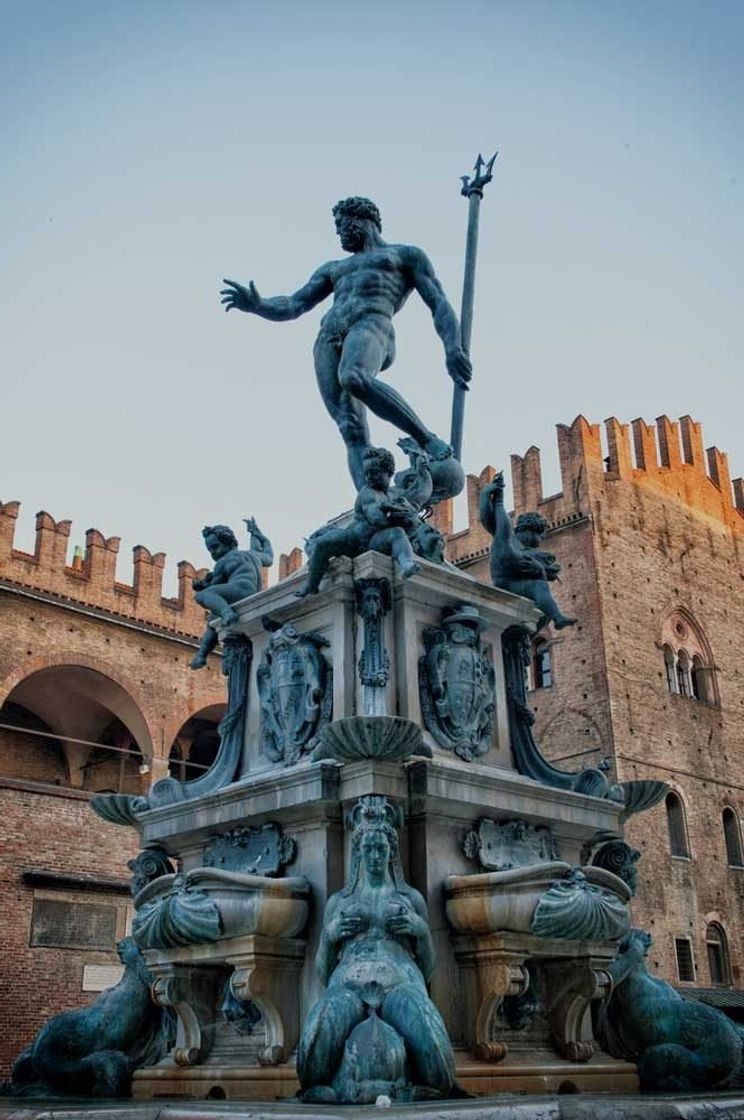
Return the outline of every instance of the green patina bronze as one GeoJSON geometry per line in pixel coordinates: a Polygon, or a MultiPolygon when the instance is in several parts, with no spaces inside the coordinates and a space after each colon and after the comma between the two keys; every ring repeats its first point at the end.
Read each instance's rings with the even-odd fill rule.
{"type": "MultiPolygon", "coordinates": [[[[446,369],[455,384],[466,389],[472,373],[469,357],[463,348],[459,322],[425,253],[414,246],[386,243],[381,235],[381,221],[378,207],[368,198],[352,197],[338,202],[333,210],[337,234],[348,258],[325,263],[293,295],[262,299],[253,281],[246,287],[227,278],[221,294],[226,311],[236,309],[274,321],[294,320],[333,295],[333,305],[323,318],[314,349],[315,369],[321,396],[346,445],[350,472],[358,490],[364,486],[364,451],[371,446],[366,414],[367,408],[408,435],[436,461],[454,459],[451,446],[428,429],[398,391],[377,378],[395,359],[395,337],[392,320],[414,290],[432,312],[435,330],[444,344],[446,369]]],[[[462,489],[464,475],[455,471],[457,485],[462,489]]]]}
{"type": "Polygon", "coordinates": [[[396,828],[402,823],[400,815],[383,796],[370,795],[360,798],[352,814],[352,854],[348,886],[330,898],[325,911],[316,964],[321,980],[327,984],[326,992],[307,1017],[300,1040],[297,1068],[305,1100],[344,1103],[370,1103],[383,1094],[395,1099],[413,1099],[417,1096],[448,1095],[454,1084],[454,1059],[444,1023],[427,993],[426,984],[434,969],[434,955],[425,902],[420,894],[405,882],[401,869],[396,828]]]}

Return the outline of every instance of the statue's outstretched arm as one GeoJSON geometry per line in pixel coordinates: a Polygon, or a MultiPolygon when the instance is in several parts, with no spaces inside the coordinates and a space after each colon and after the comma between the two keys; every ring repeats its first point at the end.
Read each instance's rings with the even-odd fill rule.
{"type": "Polygon", "coordinates": [[[292,295],[262,299],[254,282],[250,281],[247,288],[237,282],[225,278],[224,283],[228,286],[221,290],[222,302],[225,306],[225,310],[237,309],[273,321],[286,321],[295,319],[310,310],[332,293],[332,283],[328,267],[324,265],[316,271],[307,283],[292,295]]]}
{"type": "Polygon", "coordinates": [[[254,518],[243,519],[250,536],[250,550],[258,555],[263,567],[269,567],[273,564],[274,558],[273,547],[269,539],[258,527],[254,518]]]}
{"type": "Polygon", "coordinates": [[[472,367],[468,356],[463,349],[459,322],[453,309],[446,297],[431,263],[425,253],[421,249],[410,248],[410,260],[414,287],[432,313],[435,328],[444,345],[448,373],[456,383],[466,388],[472,376],[472,367]]]}
{"type": "Polygon", "coordinates": [[[499,472],[490,483],[485,486],[481,492],[479,504],[479,510],[481,521],[484,527],[493,536],[495,541],[504,547],[513,546],[514,542],[513,526],[504,505],[504,481],[503,472],[499,472]]]}

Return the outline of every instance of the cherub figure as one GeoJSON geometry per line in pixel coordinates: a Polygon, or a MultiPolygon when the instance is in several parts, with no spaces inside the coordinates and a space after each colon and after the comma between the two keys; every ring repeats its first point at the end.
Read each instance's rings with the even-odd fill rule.
{"type": "Polygon", "coordinates": [[[499,472],[480,494],[480,518],[484,527],[492,536],[490,560],[490,572],[493,585],[530,599],[540,608],[546,621],[552,621],[557,630],[574,625],[576,620],[563,614],[547,584],[557,579],[561,568],[554,555],[538,548],[548,527],[546,520],[534,511],[520,515],[514,528],[504,505],[504,472],[499,472]]]}
{"type": "Polygon", "coordinates": [[[409,537],[419,526],[418,511],[431,497],[431,476],[428,470],[426,455],[421,451],[417,460],[415,478],[410,479],[405,491],[390,488],[396,466],[392,454],[384,448],[367,448],[363,455],[364,484],[358,492],[352,522],[344,527],[324,527],[310,538],[306,547],[309,555],[309,568],[307,582],[297,594],[301,597],[316,593],[331,559],[338,556],[355,557],[370,549],[391,555],[396,561],[402,576],[406,578],[420,570],[409,537]]]}
{"type": "Polygon", "coordinates": [[[250,539],[250,551],[239,550],[236,536],[227,525],[206,526],[203,531],[204,540],[212,559],[216,561],[214,569],[203,578],[193,580],[196,601],[211,612],[211,618],[207,625],[198,650],[191,662],[191,669],[199,669],[206,665],[208,655],[217,646],[218,636],[210,621],[218,617],[226,626],[235,621],[236,615],[233,604],[259,591],[261,587],[261,568],[271,566],[274,556],[271,543],[258,527],[254,518],[244,520],[250,539]]]}

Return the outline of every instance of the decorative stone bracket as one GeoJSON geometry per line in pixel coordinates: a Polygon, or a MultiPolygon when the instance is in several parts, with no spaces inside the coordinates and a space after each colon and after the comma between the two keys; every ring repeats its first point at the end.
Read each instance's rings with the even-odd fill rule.
{"type": "Polygon", "coordinates": [[[279,940],[258,936],[243,939],[246,947],[231,955],[234,970],[230,982],[230,988],[234,997],[240,1002],[252,1001],[261,1013],[266,1030],[266,1046],[258,1056],[262,1065],[275,1065],[286,1060],[297,1044],[299,1033],[299,982],[305,954],[305,942],[297,940],[279,940]]]}
{"type": "Polygon", "coordinates": [[[210,1051],[214,1038],[215,1013],[218,981],[218,975],[214,969],[168,962],[149,964],[150,971],[155,977],[151,992],[154,1003],[160,1007],[173,1009],[176,1015],[176,1039],[171,1055],[178,1066],[192,1066],[204,1060],[210,1051]]]}
{"type": "Polygon", "coordinates": [[[605,967],[596,967],[609,962],[590,958],[581,959],[541,961],[538,967],[544,994],[545,1014],[554,1037],[563,1055],[569,1060],[579,1062],[588,1061],[593,1055],[595,1047],[591,1015],[591,1002],[609,996],[613,986],[610,974],[605,967]]]}
{"type": "Polygon", "coordinates": [[[278,938],[255,934],[225,939],[208,944],[146,950],[144,954],[149,968],[155,979],[152,990],[153,999],[159,1006],[173,1008],[177,1017],[177,1035],[172,1057],[179,1066],[198,1065],[205,1060],[213,1044],[218,1001],[224,983],[225,967],[232,969],[230,988],[234,998],[241,1002],[252,1001],[262,1015],[267,1035],[266,1046],[259,1059],[263,1065],[274,1065],[286,1060],[297,1044],[299,1032],[300,973],[304,962],[306,941],[295,938],[278,938]]]}
{"type": "Polygon", "coordinates": [[[493,1022],[499,1007],[505,997],[522,995],[528,988],[529,975],[525,966],[528,951],[518,946],[517,939],[506,936],[494,935],[490,936],[462,936],[455,939],[454,951],[461,970],[464,992],[466,1041],[471,1052],[476,1059],[493,1062],[501,1061],[507,1054],[507,1044],[493,1040],[493,1022]]]}
{"type": "Polygon", "coordinates": [[[499,1007],[506,996],[518,996],[526,993],[529,982],[528,961],[535,971],[547,1020],[556,1043],[563,1057],[574,1062],[589,1061],[595,1049],[591,1015],[591,1003],[610,994],[613,983],[607,968],[615,952],[615,945],[597,945],[588,952],[585,945],[575,941],[557,940],[504,932],[490,935],[464,935],[454,938],[454,952],[462,975],[465,1003],[466,1041],[473,1056],[481,1061],[498,1062],[506,1056],[508,1046],[502,1041],[494,1041],[494,1020],[499,1007]]]}

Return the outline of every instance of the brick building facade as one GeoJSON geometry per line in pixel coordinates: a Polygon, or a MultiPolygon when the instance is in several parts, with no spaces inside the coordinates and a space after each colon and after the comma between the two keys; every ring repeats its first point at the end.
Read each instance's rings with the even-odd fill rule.
{"type": "MultiPolygon", "coordinates": [[[[653,932],[650,966],[671,982],[719,991],[744,988],[744,872],[741,836],[744,808],[744,670],[736,654],[744,626],[744,482],[730,480],[725,456],[714,447],[704,452],[701,428],[686,416],[676,425],[663,416],[653,427],[637,420],[630,429],[611,418],[603,432],[582,418],[557,428],[563,491],[544,498],[538,449],[511,458],[516,513],[537,509],[550,524],[546,544],[563,566],[555,597],[579,622],[573,629],[539,634],[530,678],[538,739],[549,759],[569,769],[602,762],[619,779],[662,777],[673,789],[667,802],[631,820],[626,835],[642,853],[633,921],[653,932]]],[[[125,863],[136,851],[133,832],[105,824],[88,810],[90,793],[104,789],[137,791],[167,772],[209,763],[225,695],[218,658],[199,674],[186,671],[205,619],[189,592],[195,569],[182,562],[177,599],[162,598],[163,555],[135,548],[133,586],[115,582],[116,541],[88,531],[85,554],[66,564],[70,524],[39,513],[34,555],[12,548],[17,502],[0,506],[0,886],[3,917],[0,989],[0,1080],[14,1057],[50,1015],[85,1002],[110,980],[114,941],[126,931],[129,909],[125,863]]],[[[491,467],[468,479],[468,529],[454,533],[451,502],[436,507],[436,521],[448,537],[449,559],[478,578],[488,579],[489,538],[477,520],[480,489],[495,474],[491,467]]],[[[300,567],[303,555],[298,548],[278,562],[280,579],[300,567]]]]}
{"type": "MultiPolygon", "coordinates": [[[[626,838],[641,851],[638,892],[633,905],[634,923],[649,930],[655,939],[649,958],[654,969],[672,983],[721,990],[715,1002],[726,1003],[724,988],[744,989],[744,860],[742,856],[742,822],[744,818],[744,665],[738,655],[744,624],[744,481],[730,479],[726,456],[713,446],[705,452],[700,425],[685,416],[677,424],[662,416],[653,426],[636,419],[630,427],[610,418],[602,430],[579,416],[571,426],[557,426],[562,492],[545,498],[542,492],[540,452],[534,447],[512,460],[515,513],[538,510],[550,524],[544,547],[555,553],[563,569],[555,594],[565,612],[579,619],[574,629],[541,633],[534,647],[530,699],[536,718],[536,735],[547,757],[568,770],[603,762],[619,780],[659,777],[673,789],[667,802],[630,820],[626,838]]],[[[489,538],[477,520],[478,493],[495,472],[490,468],[468,480],[469,529],[450,536],[450,559],[479,578],[488,579],[489,538]]],[[[451,509],[438,512],[441,527],[451,530],[451,509]]]]}
{"type": "Polygon", "coordinates": [[[215,727],[224,710],[225,690],[218,657],[197,674],[186,669],[206,620],[189,589],[195,569],[188,563],[179,564],[179,596],[173,600],[161,597],[164,555],[135,548],[133,586],[115,582],[115,564],[119,541],[89,530],[84,554],[66,563],[70,521],[55,522],[46,512],[37,516],[34,554],[14,549],[14,532],[20,506],[14,502],[0,505],[0,827],[0,898],[2,951],[0,961],[0,1081],[7,1076],[12,1060],[51,1014],[89,1002],[94,992],[109,985],[118,962],[114,944],[126,931],[130,911],[126,861],[138,850],[134,832],[104,823],[89,810],[90,795],[101,790],[139,792],[168,772],[195,774],[212,759],[217,740],[215,727]]]}

